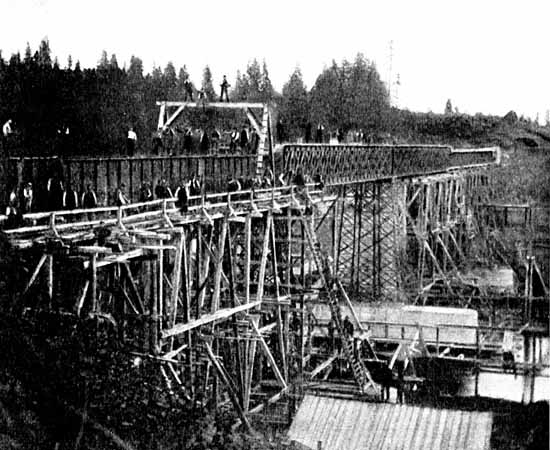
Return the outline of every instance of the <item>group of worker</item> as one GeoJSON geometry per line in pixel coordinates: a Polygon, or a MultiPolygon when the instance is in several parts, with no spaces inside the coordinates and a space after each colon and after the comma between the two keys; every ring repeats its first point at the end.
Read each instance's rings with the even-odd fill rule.
{"type": "MultiPolygon", "coordinates": [[[[182,155],[199,154],[205,155],[229,153],[232,154],[255,154],[260,144],[260,137],[257,131],[252,127],[244,125],[240,129],[235,127],[230,131],[221,131],[217,129],[208,130],[202,129],[193,129],[190,127],[184,130],[179,127],[163,129],[158,130],[153,134],[152,141],[152,152],[155,156],[163,154],[172,155],[181,153],[182,155]]],[[[128,137],[129,144],[128,148],[134,148],[132,142],[135,142],[128,137]]],[[[128,155],[133,156],[129,149],[128,155]]]]}

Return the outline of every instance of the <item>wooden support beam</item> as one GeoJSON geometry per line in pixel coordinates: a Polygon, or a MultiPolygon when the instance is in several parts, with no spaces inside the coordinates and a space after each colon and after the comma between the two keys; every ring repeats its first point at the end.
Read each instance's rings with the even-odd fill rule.
{"type": "Polygon", "coordinates": [[[248,432],[252,433],[252,428],[244,412],[237,396],[232,386],[227,374],[223,369],[220,363],[216,357],[213,352],[210,344],[206,343],[205,347],[207,355],[218,374],[221,379],[225,384],[234,407],[238,415],[240,416],[241,422],[245,427],[248,432]]]}
{"type": "Polygon", "coordinates": [[[266,356],[268,360],[281,387],[286,388],[287,384],[284,378],[279,370],[276,362],[265,340],[259,330],[257,326],[253,321],[249,319],[252,329],[258,338],[260,343],[260,345],[266,356]]]}
{"type": "MultiPolygon", "coordinates": [[[[239,338],[239,330],[237,321],[235,316],[232,316],[233,330],[236,339],[235,346],[235,351],[237,374],[237,379],[239,390],[241,403],[244,407],[245,389],[245,376],[243,373],[243,368],[239,338]]],[[[229,268],[229,289],[233,308],[239,303],[237,299],[234,282],[234,267],[232,251],[233,253],[233,243],[231,237],[231,230],[228,224],[228,230],[226,235],[227,239],[227,261],[229,268]]]]}
{"type": "Polygon", "coordinates": [[[201,250],[204,244],[204,248],[207,249],[202,268],[202,271],[199,264],[199,281],[197,291],[200,290],[198,306],[199,304],[199,309],[204,306],[205,297],[206,293],[204,287],[207,279],[210,266],[211,253],[210,250],[213,240],[213,235],[214,233],[213,226],[208,226],[208,231],[207,240],[203,243],[202,239],[199,241],[198,239],[201,238],[202,231],[202,225],[198,224],[199,230],[197,239],[197,256],[202,258],[202,252],[201,250]]]}
{"type": "MultiPolygon", "coordinates": [[[[171,293],[170,305],[167,309],[167,312],[170,316],[169,328],[175,325],[178,308],[178,301],[180,289],[180,284],[182,273],[182,267],[183,255],[185,244],[185,234],[183,229],[178,229],[178,232],[176,236],[176,251],[173,270],[172,272],[171,293]]],[[[172,340],[170,347],[172,348],[173,342],[172,340]]]]}
{"type": "Polygon", "coordinates": [[[27,293],[27,292],[33,284],[35,281],[40,271],[47,259],[48,255],[46,254],[42,254],[38,263],[34,271],[23,292],[23,294],[27,293]]]}
{"type": "Polygon", "coordinates": [[[265,278],[267,260],[269,249],[270,235],[270,231],[271,221],[267,220],[264,233],[262,244],[262,251],[260,264],[259,271],[259,275],[257,291],[257,302],[261,302],[263,297],[265,278]]]}
{"type": "Polygon", "coordinates": [[[173,336],[177,336],[185,332],[204,325],[221,320],[225,320],[235,314],[249,310],[258,307],[261,302],[252,302],[252,303],[240,305],[233,308],[226,308],[217,310],[215,313],[204,315],[199,319],[194,320],[187,323],[183,323],[177,324],[173,327],[171,329],[163,330],[161,334],[162,338],[165,339],[173,336]]]}
{"type": "Polygon", "coordinates": [[[166,105],[168,107],[178,107],[183,106],[187,108],[207,108],[230,109],[263,108],[265,107],[263,103],[231,102],[207,102],[203,104],[202,102],[194,102],[172,101],[157,101],[156,104],[158,106],[166,105]]]}
{"type": "MultiPolygon", "coordinates": [[[[144,255],[143,249],[135,249],[122,253],[118,253],[106,256],[106,257],[100,260],[97,260],[97,254],[96,257],[96,264],[97,268],[101,268],[110,265],[123,263],[128,261],[139,257],[144,255]]],[[[84,269],[88,269],[90,265],[90,261],[84,261],[83,265],[84,269]]]]}
{"type": "Polygon", "coordinates": [[[245,302],[247,305],[250,301],[250,291],[251,261],[252,254],[251,251],[251,228],[252,218],[251,214],[247,214],[246,218],[244,234],[244,273],[245,295],[245,302]]]}
{"type": "Polygon", "coordinates": [[[251,109],[250,108],[246,108],[246,112],[247,118],[248,118],[250,123],[255,130],[259,137],[262,133],[262,130],[260,125],[255,115],[251,109]]]}
{"type": "Polygon", "coordinates": [[[280,303],[279,302],[279,283],[277,261],[277,257],[275,235],[275,230],[273,217],[273,213],[269,212],[267,219],[269,223],[270,233],[271,257],[272,269],[275,291],[275,296],[277,300],[276,311],[276,317],[279,345],[285,381],[288,379],[288,374],[287,353],[288,349],[286,343],[285,326],[280,303]]]}
{"type": "Polygon", "coordinates": [[[158,120],[157,129],[161,130],[164,126],[164,122],[166,111],[166,102],[157,102],[157,105],[160,106],[159,116],[158,120]]]}
{"type": "Polygon", "coordinates": [[[87,293],[89,288],[90,282],[90,280],[86,280],[86,281],[83,288],[82,293],[76,305],[76,313],[79,317],[80,316],[82,308],[84,304],[87,293]]]}
{"type": "MultiPolygon", "coordinates": [[[[177,118],[183,111],[185,107],[185,105],[180,105],[176,111],[169,117],[163,125],[162,128],[164,130],[168,128],[177,118]]],[[[170,106],[172,105],[168,105],[166,106],[170,106]]]]}
{"type": "Polygon", "coordinates": [[[226,216],[223,221],[221,230],[218,242],[218,251],[216,263],[216,267],[214,277],[214,290],[212,298],[211,311],[213,313],[218,310],[219,306],[219,301],[221,289],[221,280],[223,269],[223,259],[225,247],[226,239],[226,235],[228,231],[229,222],[228,221],[228,217],[226,216]]]}
{"type": "Polygon", "coordinates": [[[93,314],[98,312],[98,290],[97,267],[97,254],[93,253],[95,254],[90,255],[90,265],[89,265],[91,285],[91,297],[92,309],[93,314]]]}
{"type": "Polygon", "coordinates": [[[312,379],[319,374],[332,365],[332,364],[338,357],[338,352],[334,352],[328,359],[324,361],[315,368],[310,374],[310,378],[312,379]]]}
{"type": "Polygon", "coordinates": [[[120,266],[125,275],[126,280],[128,281],[128,285],[131,293],[134,299],[137,304],[138,314],[145,314],[145,308],[144,303],[131,272],[131,270],[128,262],[125,261],[120,264],[120,266]]]}
{"type": "Polygon", "coordinates": [[[47,280],[48,294],[50,308],[52,305],[53,298],[54,280],[54,267],[53,254],[48,254],[47,256],[48,276],[47,280]]]}

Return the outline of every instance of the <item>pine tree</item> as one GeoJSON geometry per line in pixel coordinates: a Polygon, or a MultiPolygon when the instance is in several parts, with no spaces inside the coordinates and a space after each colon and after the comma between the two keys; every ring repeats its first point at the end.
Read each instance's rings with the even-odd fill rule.
{"type": "Polygon", "coordinates": [[[180,70],[178,75],[176,93],[176,97],[180,99],[186,98],[185,97],[185,82],[187,81],[191,82],[193,91],[195,88],[194,84],[190,80],[190,76],[187,69],[186,65],[184,65],[180,70]]]}
{"type": "Polygon", "coordinates": [[[281,118],[286,122],[287,131],[291,140],[295,140],[297,137],[301,136],[306,125],[309,121],[309,110],[307,89],[303,81],[301,70],[298,66],[291,75],[287,83],[283,86],[282,93],[282,102],[279,110],[281,118]]]}
{"type": "Polygon", "coordinates": [[[247,101],[249,94],[249,88],[248,79],[246,74],[242,74],[239,70],[237,72],[236,80],[234,84],[234,87],[231,92],[231,98],[237,101],[247,101]]]}
{"type": "Polygon", "coordinates": [[[30,64],[32,61],[32,52],[29,44],[27,41],[24,57],[24,61],[26,65],[30,65],[30,64]]]}
{"type": "Polygon", "coordinates": [[[204,68],[202,81],[201,88],[205,95],[207,100],[212,101],[216,100],[216,94],[213,85],[212,74],[208,65],[204,68]]]}
{"type": "Polygon", "coordinates": [[[164,98],[171,100],[175,98],[177,90],[177,77],[175,68],[172,62],[170,60],[164,70],[163,77],[163,90],[164,98]]]}
{"type": "Polygon", "coordinates": [[[450,99],[448,99],[445,106],[444,114],[446,115],[450,115],[453,113],[453,109],[452,104],[450,99]]]}
{"type": "Polygon", "coordinates": [[[118,62],[115,54],[112,54],[109,63],[109,67],[114,70],[118,70],[119,68],[118,62]]]}
{"type": "Polygon", "coordinates": [[[254,58],[247,66],[246,74],[248,83],[248,90],[247,101],[253,102],[262,101],[261,84],[262,86],[262,73],[258,61],[254,58]]]}
{"type": "Polygon", "coordinates": [[[262,103],[268,103],[272,101],[274,96],[274,89],[271,82],[268,71],[266,61],[265,63],[265,59],[263,62],[261,75],[260,86],[260,95],[262,103]]]}
{"type": "Polygon", "coordinates": [[[39,48],[37,61],[40,66],[45,67],[51,67],[52,65],[51,52],[48,39],[44,38],[41,42],[39,48]]]}
{"type": "Polygon", "coordinates": [[[107,52],[106,50],[103,50],[101,56],[101,57],[98,63],[98,69],[100,69],[107,70],[109,67],[109,62],[107,52]]]}

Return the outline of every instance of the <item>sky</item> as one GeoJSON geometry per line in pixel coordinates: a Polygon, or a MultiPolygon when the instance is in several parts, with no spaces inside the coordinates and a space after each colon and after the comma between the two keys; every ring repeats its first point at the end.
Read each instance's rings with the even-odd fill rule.
{"type": "Polygon", "coordinates": [[[69,54],[84,67],[95,67],[103,50],[116,55],[121,67],[133,54],[141,58],[147,71],[172,61],[178,70],[185,63],[194,82],[200,84],[203,67],[208,64],[218,85],[224,73],[233,84],[237,70],[244,71],[250,59],[265,60],[274,85],[279,91],[296,67],[300,67],[307,87],[311,88],[324,66],[347,59],[352,61],[359,51],[375,63],[384,81],[392,85],[392,104],[415,111],[443,112],[447,98],[462,112],[503,115],[512,110],[543,122],[550,107],[550,0],[460,0],[385,0],[339,1],[279,0],[265,2],[258,0],[147,0],[0,0],[0,48],[5,59],[18,50],[23,53],[28,41],[34,52],[43,38],[48,37],[52,51],[63,67],[69,54]]]}

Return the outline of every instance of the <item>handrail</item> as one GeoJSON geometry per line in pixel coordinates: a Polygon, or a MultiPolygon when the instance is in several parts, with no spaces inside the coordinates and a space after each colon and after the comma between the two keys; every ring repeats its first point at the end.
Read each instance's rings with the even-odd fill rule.
{"type": "MultiPolygon", "coordinates": [[[[46,231],[52,228],[52,218],[63,218],[81,215],[88,217],[95,214],[106,213],[107,217],[83,222],[67,222],[58,224],[54,223],[55,229],[59,231],[69,228],[76,228],[81,226],[122,224],[131,222],[138,218],[161,216],[166,213],[173,213],[178,211],[176,204],[179,200],[173,196],[172,198],[162,199],[119,206],[103,207],[88,209],[62,210],[24,214],[21,219],[28,221],[34,221],[48,219],[48,225],[36,225],[3,230],[4,234],[11,235],[46,231]],[[131,215],[125,215],[124,212],[143,209],[147,211],[131,215]],[[147,210],[153,207],[161,207],[154,210],[147,210]],[[108,215],[114,215],[114,218],[109,218],[108,215]]],[[[243,190],[232,192],[231,207],[243,206],[260,201],[272,203],[272,198],[291,200],[294,186],[283,186],[270,188],[243,190]]],[[[205,207],[210,208],[222,208],[227,206],[228,193],[215,193],[204,196],[199,195],[189,196],[189,203],[196,202],[188,207],[188,215],[199,212],[205,207]]],[[[320,193],[315,190],[316,184],[306,184],[306,188],[311,189],[310,195],[320,193]]],[[[6,215],[0,215],[0,223],[8,219],[6,215]]]]}

